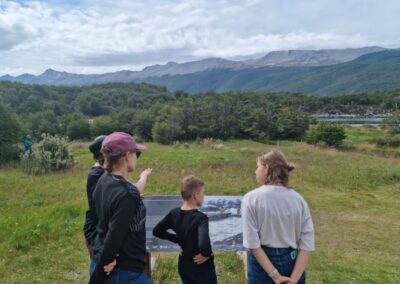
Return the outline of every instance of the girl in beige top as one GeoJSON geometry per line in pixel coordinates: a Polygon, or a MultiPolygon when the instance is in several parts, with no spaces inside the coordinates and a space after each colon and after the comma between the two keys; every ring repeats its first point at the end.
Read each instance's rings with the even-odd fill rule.
{"type": "Polygon", "coordinates": [[[314,240],[314,230],[309,208],[303,197],[294,190],[288,187],[289,172],[295,168],[288,164],[283,153],[279,151],[272,151],[261,154],[257,159],[256,180],[262,186],[249,192],[244,196],[241,207],[243,224],[243,245],[249,249],[248,260],[248,284],[263,283],[305,283],[305,270],[310,253],[315,249],[314,240]]]}

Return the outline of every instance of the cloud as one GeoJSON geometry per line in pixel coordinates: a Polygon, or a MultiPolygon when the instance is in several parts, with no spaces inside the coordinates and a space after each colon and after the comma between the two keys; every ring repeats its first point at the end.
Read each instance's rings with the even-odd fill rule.
{"type": "Polygon", "coordinates": [[[177,61],[179,62],[189,60],[193,57],[192,53],[186,49],[160,49],[162,50],[146,51],[133,53],[125,52],[118,53],[98,54],[86,56],[78,57],[74,59],[74,63],[79,65],[88,66],[111,66],[132,65],[137,66],[161,63],[165,63],[165,60],[168,59],[168,61],[177,61]]]}
{"type": "Polygon", "coordinates": [[[28,35],[27,34],[21,26],[17,25],[8,28],[4,27],[0,27],[1,40],[0,43],[0,50],[8,50],[27,40],[28,35]]]}
{"type": "Polygon", "coordinates": [[[312,49],[358,47],[370,45],[381,45],[394,48],[400,44],[397,15],[400,11],[400,3],[388,0],[384,5],[377,1],[368,0],[340,1],[325,1],[311,0],[295,1],[283,0],[269,1],[247,0],[216,0],[212,1],[190,0],[175,0],[161,1],[151,0],[133,1],[123,0],[119,1],[103,0],[67,1],[55,0],[44,2],[19,2],[0,0],[0,74],[8,72],[15,74],[23,72],[39,73],[48,68],[72,72],[100,73],[123,69],[140,69],[147,65],[176,61],[196,60],[207,57],[246,58],[275,50],[294,49],[312,49]]]}

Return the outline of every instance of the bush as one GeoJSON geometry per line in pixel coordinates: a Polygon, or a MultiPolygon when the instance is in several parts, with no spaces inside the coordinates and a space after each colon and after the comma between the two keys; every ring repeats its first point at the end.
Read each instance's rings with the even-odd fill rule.
{"type": "Polygon", "coordinates": [[[220,149],[224,148],[223,141],[219,139],[210,138],[206,138],[202,139],[198,138],[197,140],[196,138],[196,143],[201,145],[203,147],[214,149],[220,149]]]}
{"type": "Polygon", "coordinates": [[[400,146],[400,135],[394,135],[396,136],[388,137],[384,137],[378,138],[374,141],[377,146],[380,147],[391,147],[395,148],[400,146]]]}
{"type": "Polygon", "coordinates": [[[21,158],[23,168],[27,173],[34,174],[47,173],[67,169],[73,167],[74,163],[72,156],[70,156],[67,147],[67,142],[64,138],[57,136],[52,136],[48,134],[43,134],[42,139],[38,144],[34,152],[31,153],[29,152],[24,153],[21,158]]]}
{"type": "Polygon", "coordinates": [[[307,143],[317,145],[323,143],[330,147],[339,147],[342,145],[343,141],[346,137],[345,130],[343,127],[333,124],[321,123],[316,127],[310,130],[307,135],[306,140],[307,143]]]}
{"type": "Polygon", "coordinates": [[[188,149],[190,148],[190,145],[186,142],[174,141],[173,144],[173,148],[177,148],[177,149],[181,148],[188,149]]]}

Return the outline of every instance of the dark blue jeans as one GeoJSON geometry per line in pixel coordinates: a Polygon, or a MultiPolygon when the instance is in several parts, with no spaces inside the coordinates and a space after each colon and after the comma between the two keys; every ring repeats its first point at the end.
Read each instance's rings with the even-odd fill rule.
{"type": "Polygon", "coordinates": [[[90,258],[89,272],[89,276],[91,276],[93,273],[95,269],[96,265],[96,264],[92,258],[90,258]]]}
{"type": "Polygon", "coordinates": [[[182,284],[217,284],[217,278],[216,274],[215,269],[209,271],[193,274],[195,273],[189,273],[179,268],[178,267],[178,272],[182,281],[182,284]]]}
{"type": "Polygon", "coordinates": [[[151,280],[150,280],[144,272],[135,272],[123,270],[117,268],[116,267],[106,279],[106,284],[152,284],[151,280]]]}
{"type": "MultiPolygon", "coordinates": [[[[290,277],[296,261],[297,254],[297,250],[289,248],[269,248],[262,245],[262,248],[274,266],[279,272],[283,276],[290,277]]],[[[265,284],[274,283],[274,282],[259,264],[253,255],[250,250],[248,253],[248,284],[265,284]]],[[[303,274],[297,283],[300,284],[305,284],[305,272],[303,274]]]]}

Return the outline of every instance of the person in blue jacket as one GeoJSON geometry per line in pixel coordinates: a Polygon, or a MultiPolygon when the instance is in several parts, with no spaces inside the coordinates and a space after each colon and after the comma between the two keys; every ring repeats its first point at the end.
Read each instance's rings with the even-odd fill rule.
{"type": "Polygon", "coordinates": [[[33,143],[30,135],[26,135],[26,136],[23,142],[25,149],[25,153],[29,151],[29,153],[32,153],[32,147],[33,143]]]}

